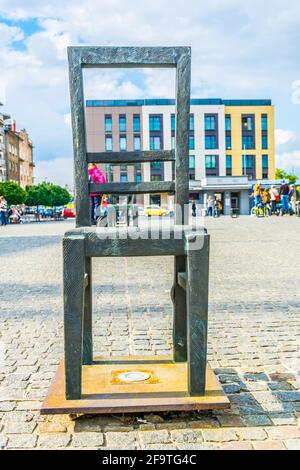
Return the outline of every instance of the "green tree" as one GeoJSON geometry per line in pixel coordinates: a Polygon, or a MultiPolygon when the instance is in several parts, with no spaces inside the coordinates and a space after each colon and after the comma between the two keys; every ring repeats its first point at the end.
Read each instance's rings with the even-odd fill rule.
{"type": "Polygon", "coordinates": [[[57,185],[51,185],[51,206],[62,206],[66,205],[70,202],[71,198],[71,196],[67,189],[57,185]]]}
{"type": "Polygon", "coordinates": [[[286,171],[282,169],[276,168],[275,177],[276,180],[285,180],[290,184],[294,184],[298,179],[298,177],[296,175],[287,173],[286,171]]]}
{"type": "Polygon", "coordinates": [[[25,190],[21,188],[18,184],[12,181],[6,181],[0,183],[0,195],[3,195],[4,197],[7,201],[9,205],[16,205],[25,203],[26,199],[26,194],[25,190]]]}

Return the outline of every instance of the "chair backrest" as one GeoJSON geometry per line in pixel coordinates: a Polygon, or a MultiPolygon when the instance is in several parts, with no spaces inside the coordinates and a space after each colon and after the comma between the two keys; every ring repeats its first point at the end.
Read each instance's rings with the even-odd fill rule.
{"type": "Polygon", "coordinates": [[[190,102],[191,62],[191,47],[101,47],[79,46],[68,48],[69,72],[74,158],[76,220],[76,227],[87,226],[91,225],[89,197],[89,192],[96,192],[110,194],[166,193],[175,193],[175,223],[182,224],[181,216],[189,201],[189,124],[190,102]],[[87,153],[85,121],[85,110],[82,68],[107,68],[109,67],[124,67],[128,68],[147,67],[176,68],[176,141],[175,150],[120,152],[87,153]],[[108,183],[102,184],[88,183],[88,163],[120,163],[124,164],[150,162],[158,162],[175,161],[175,182],[108,183]]]}

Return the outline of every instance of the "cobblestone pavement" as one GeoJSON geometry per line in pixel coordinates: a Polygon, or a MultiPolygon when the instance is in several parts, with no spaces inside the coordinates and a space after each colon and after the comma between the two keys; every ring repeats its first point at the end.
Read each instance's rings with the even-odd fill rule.
{"type": "MultiPolygon", "coordinates": [[[[0,448],[13,449],[49,448],[144,449],[300,449],[300,377],[299,373],[300,335],[300,218],[288,217],[269,219],[238,218],[223,218],[206,222],[212,236],[211,247],[209,345],[209,359],[231,401],[231,409],[225,411],[136,415],[116,415],[73,417],[65,416],[47,417],[39,415],[39,409],[63,352],[61,282],[61,235],[72,223],[66,222],[31,224],[0,228],[1,287],[0,294],[0,448]]],[[[167,258],[94,259],[95,283],[95,313],[94,332],[95,350],[98,355],[147,354],[164,354],[171,350],[172,312],[169,293],[172,279],[172,260],[167,258]]]]}

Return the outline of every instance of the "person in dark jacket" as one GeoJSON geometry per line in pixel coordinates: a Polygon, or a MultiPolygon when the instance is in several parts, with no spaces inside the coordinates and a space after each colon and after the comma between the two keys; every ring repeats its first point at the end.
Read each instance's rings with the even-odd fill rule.
{"type": "Polygon", "coordinates": [[[280,188],[280,193],[282,208],[283,213],[289,214],[289,185],[285,182],[287,181],[283,181],[280,188]]]}

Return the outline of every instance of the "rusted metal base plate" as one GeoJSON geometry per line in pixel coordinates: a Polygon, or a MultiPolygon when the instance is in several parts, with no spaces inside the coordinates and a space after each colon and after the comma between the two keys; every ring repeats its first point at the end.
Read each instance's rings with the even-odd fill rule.
{"type": "Polygon", "coordinates": [[[131,357],[112,359],[100,359],[95,361],[93,365],[83,366],[82,389],[82,398],[78,400],[66,400],[64,384],[64,366],[61,362],[41,409],[41,414],[82,414],[119,413],[182,410],[202,410],[226,408],[230,408],[230,403],[223,391],[217,378],[208,364],[207,369],[206,392],[205,396],[189,397],[187,391],[187,368],[186,363],[173,363],[169,357],[131,357]],[[128,383],[116,379],[120,373],[146,371],[152,376],[148,380],[128,383]]]}

